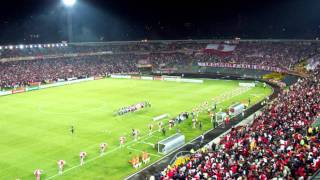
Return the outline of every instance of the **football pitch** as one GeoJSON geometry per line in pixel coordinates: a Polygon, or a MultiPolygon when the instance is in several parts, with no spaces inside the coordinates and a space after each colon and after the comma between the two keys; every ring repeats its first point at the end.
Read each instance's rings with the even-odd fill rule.
{"type": "MultiPolygon", "coordinates": [[[[8,96],[0,97],[0,180],[29,179],[34,179],[34,170],[39,169],[44,170],[41,179],[82,179],[87,180],[122,179],[137,171],[128,162],[133,156],[141,155],[143,151],[150,153],[151,163],[163,157],[151,146],[164,138],[176,133],[176,129],[168,130],[165,137],[158,130],[158,121],[152,121],[152,118],[164,114],[169,114],[172,119],[181,112],[190,111],[204,102],[209,101],[213,98],[224,97],[219,100],[217,109],[224,109],[236,102],[247,103],[249,98],[253,104],[264,98],[272,92],[271,88],[264,88],[260,85],[238,95],[231,96],[229,92],[240,91],[239,81],[219,80],[205,80],[203,84],[168,82],[160,81],[113,79],[99,80],[30,92],[8,96]],[[114,114],[117,109],[137,103],[148,100],[152,106],[139,111],[120,116],[114,114]],[[140,140],[134,141],[131,135],[132,128],[139,129],[141,133],[140,140]],[[58,160],[65,160],[66,162],[63,175],[58,175],[58,160]],[[82,150],[88,153],[84,165],[80,166],[79,154],[82,150]],[[107,143],[108,147],[104,155],[100,157],[100,146],[103,142],[107,143]],[[119,139],[123,135],[127,140],[124,148],[119,148],[119,139]],[[150,137],[148,127],[150,123],[154,124],[154,132],[150,137]],[[70,131],[71,126],[75,126],[73,136],[70,131]]],[[[181,133],[185,135],[187,142],[198,136],[212,127],[207,113],[201,113],[199,119],[203,124],[203,129],[193,129],[191,119],[185,121],[178,125],[181,133]]],[[[161,120],[166,124],[169,118],[161,120]]]]}

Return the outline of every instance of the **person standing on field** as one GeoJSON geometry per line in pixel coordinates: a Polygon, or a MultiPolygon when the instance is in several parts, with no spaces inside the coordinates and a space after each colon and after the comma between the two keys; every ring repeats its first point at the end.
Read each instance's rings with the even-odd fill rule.
{"type": "Polygon", "coordinates": [[[64,164],[65,166],[66,162],[63,160],[59,160],[58,163],[58,167],[59,173],[57,174],[62,175],[63,173],[64,164]]]}
{"type": "Polygon", "coordinates": [[[107,143],[101,143],[100,146],[100,156],[102,156],[104,154],[107,147],[107,143]]]}
{"type": "Polygon", "coordinates": [[[37,168],[34,172],[34,174],[36,178],[36,180],[40,180],[41,178],[42,170],[38,169],[37,168]]]}
{"type": "Polygon", "coordinates": [[[80,152],[80,165],[81,167],[84,163],[84,160],[87,155],[87,153],[85,152],[80,152]]]}
{"type": "Polygon", "coordinates": [[[74,127],[75,126],[71,126],[70,131],[73,136],[74,134],[74,130],[75,132],[74,127]]]}
{"type": "Polygon", "coordinates": [[[121,148],[124,147],[125,141],[126,138],[123,136],[119,138],[121,139],[119,140],[120,142],[120,146],[121,148]]]}
{"type": "Polygon", "coordinates": [[[153,135],[152,134],[153,128],[153,124],[149,124],[149,136],[153,135]]]}

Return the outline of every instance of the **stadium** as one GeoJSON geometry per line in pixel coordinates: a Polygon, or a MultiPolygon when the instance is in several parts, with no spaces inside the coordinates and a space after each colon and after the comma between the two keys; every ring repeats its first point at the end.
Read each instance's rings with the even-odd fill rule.
{"type": "MultiPolygon", "coordinates": [[[[163,40],[154,40],[79,42],[74,41],[76,34],[72,34],[72,27],[68,24],[68,41],[49,43],[36,42],[32,43],[0,45],[0,179],[37,179],[70,179],[93,180],[124,179],[130,180],[147,179],[153,180],[190,179],[242,180],[249,179],[320,179],[320,41],[311,39],[244,39],[238,38],[163,40]]],[[[69,8],[77,2],[65,0],[65,5],[69,8]]]]}

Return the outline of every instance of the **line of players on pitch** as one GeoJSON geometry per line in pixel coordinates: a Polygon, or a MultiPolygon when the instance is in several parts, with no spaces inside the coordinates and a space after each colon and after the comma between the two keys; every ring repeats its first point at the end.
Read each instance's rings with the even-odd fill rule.
{"type": "MultiPolygon", "coordinates": [[[[200,107],[196,108],[191,112],[192,120],[192,124],[193,128],[196,128],[197,120],[200,112],[207,110],[210,112],[209,104],[210,103],[206,102],[202,104],[201,103],[200,107]]],[[[189,117],[189,113],[185,112],[179,114],[176,118],[169,120],[169,130],[172,129],[177,122],[179,123],[183,121],[189,117]]],[[[66,161],[62,160],[57,161],[58,167],[59,175],[62,175],[63,173],[64,166],[66,165],[66,161]]],[[[137,129],[132,129],[132,136],[136,142],[139,139],[140,131],[137,129]]],[[[100,146],[100,156],[103,156],[107,148],[107,143],[101,143],[100,146]]],[[[158,123],[159,132],[162,132],[164,136],[166,133],[165,126],[164,128],[164,124],[162,121],[158,123]]],[[[82,166],[87,155],[87,153],[85,152],[80,152],[79,157],[80,155],[80,166],[82,166]]],[[[34,171],[34,174],[36,178],[36,180],[40,180],[41,175],[43,171],[44,170],[38,169],[34,171]]],[[[127,137],[123,136],[119,138],[120,146],[121,149],[125,146],[126,138],[127,137]]],[[[149,131],[149,136],[151,136],[153,132],[154,125],[149,123],[148,127],[149,131]]],[[[212,109],[213,111],[216,110],[216,103],[214,103],[212,109]]],[[[74,127],[72,126],[70,130],[71,133],[74,134],[74,127]]],[[[199,127],[201,130],[202,126],[202,124],[200,121],[199,123],[199,127]]]]}
{"type": "Polygon", "coordinates": [[[137,111],[141,109],[148,108],[146,107],[151,107],[151,103],[147,101],[143,101],[145,102],[142,102],[132,105],[125,107],[120,108],[117,112],[117,115],[122,116],[120,115],[124,115],[128,113],[137,111]]]}
{"type": "MultiPolygon", "coordinates": [[[[60,160],[57,162],[58,166],[58,174],[61,175],[63,174],[64,166],[66,165],[66,161],[64,160],[60,160]]],[[[100,146],[100,156],[103,156],[108,146],[108,144],[106,143],[101,143],[100,146]]],[[[80,158],[80,166],[82,166],[85,162],[84,163],[86,156],[87,158],[87,153],[85,152],[80,152],[79,156],[80,158]]],[[[34,174],[36,178],[36,180],[40,180],[41,176],[42,173],[43,175],[43,170],[39,169],[34,170],[34,174]]],[[[132,135],[134,138],[134,140],[138,140],[140,132],[136,129],[133,129],[132,131],[132,135]]],[[[120,148],[123,148],[125,145],[126,139],[127,138],[123,136],[119,138],[120,146],[120,148]]],[[[148,158],[148,153],[144,152],[142,158],[142,160],[148,162],[150,158],[148,158]]],[[[70,131],[73,133],[74,133],[74,128],[72,127],[70,131]]],[[[137,161],[138,163],[140,162],[138,161],[137,161]]]]}
{"type": "MultiPolygon", "coordinates": [[[[66,161],[64,160],[60,160],[57,162],[58,166],[58,174],[61,175],[63,174],[63,170],[65,165],[66,165],[66,161]]],[[[106,144],[108,143],[101,143],[100,146],[100,156],[103,156],[106,150],[108,145],[106,144]]],[[[34,172],[34,174],[36,178],[36,180],[40,180],[41,176],[42,173],[43,175],[43,170],[39,169],[36,169],[34,172]]],[[[85,152],[80,152],[79,157],[80,155],[80,165],[81,167],[84,163],[85,157],[86,159],[87,153],[85,152]]]]}

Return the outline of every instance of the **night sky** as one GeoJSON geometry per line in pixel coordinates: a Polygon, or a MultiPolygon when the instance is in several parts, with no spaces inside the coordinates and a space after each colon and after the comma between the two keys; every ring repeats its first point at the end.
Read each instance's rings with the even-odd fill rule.
{"type": "MultiPolygon", "coordinates": [[[[195,39],[214,38],[218,39],[240,37],[244,39],[251,38],[281,38],[314,39],[320,36],[320,0],[213,0],[209,1],[203,0],[194,1],[154,0],[145,1],[141,0],[78,0],[77,4],[73,9],[73,28],[75,41],[103,41],[157,39],[195,39]]],[[[67,9],[62,5],[60,0],[11,0],[2,2],[0,8],[0,44],[41,43],[67,41],[67,9]]]]}

